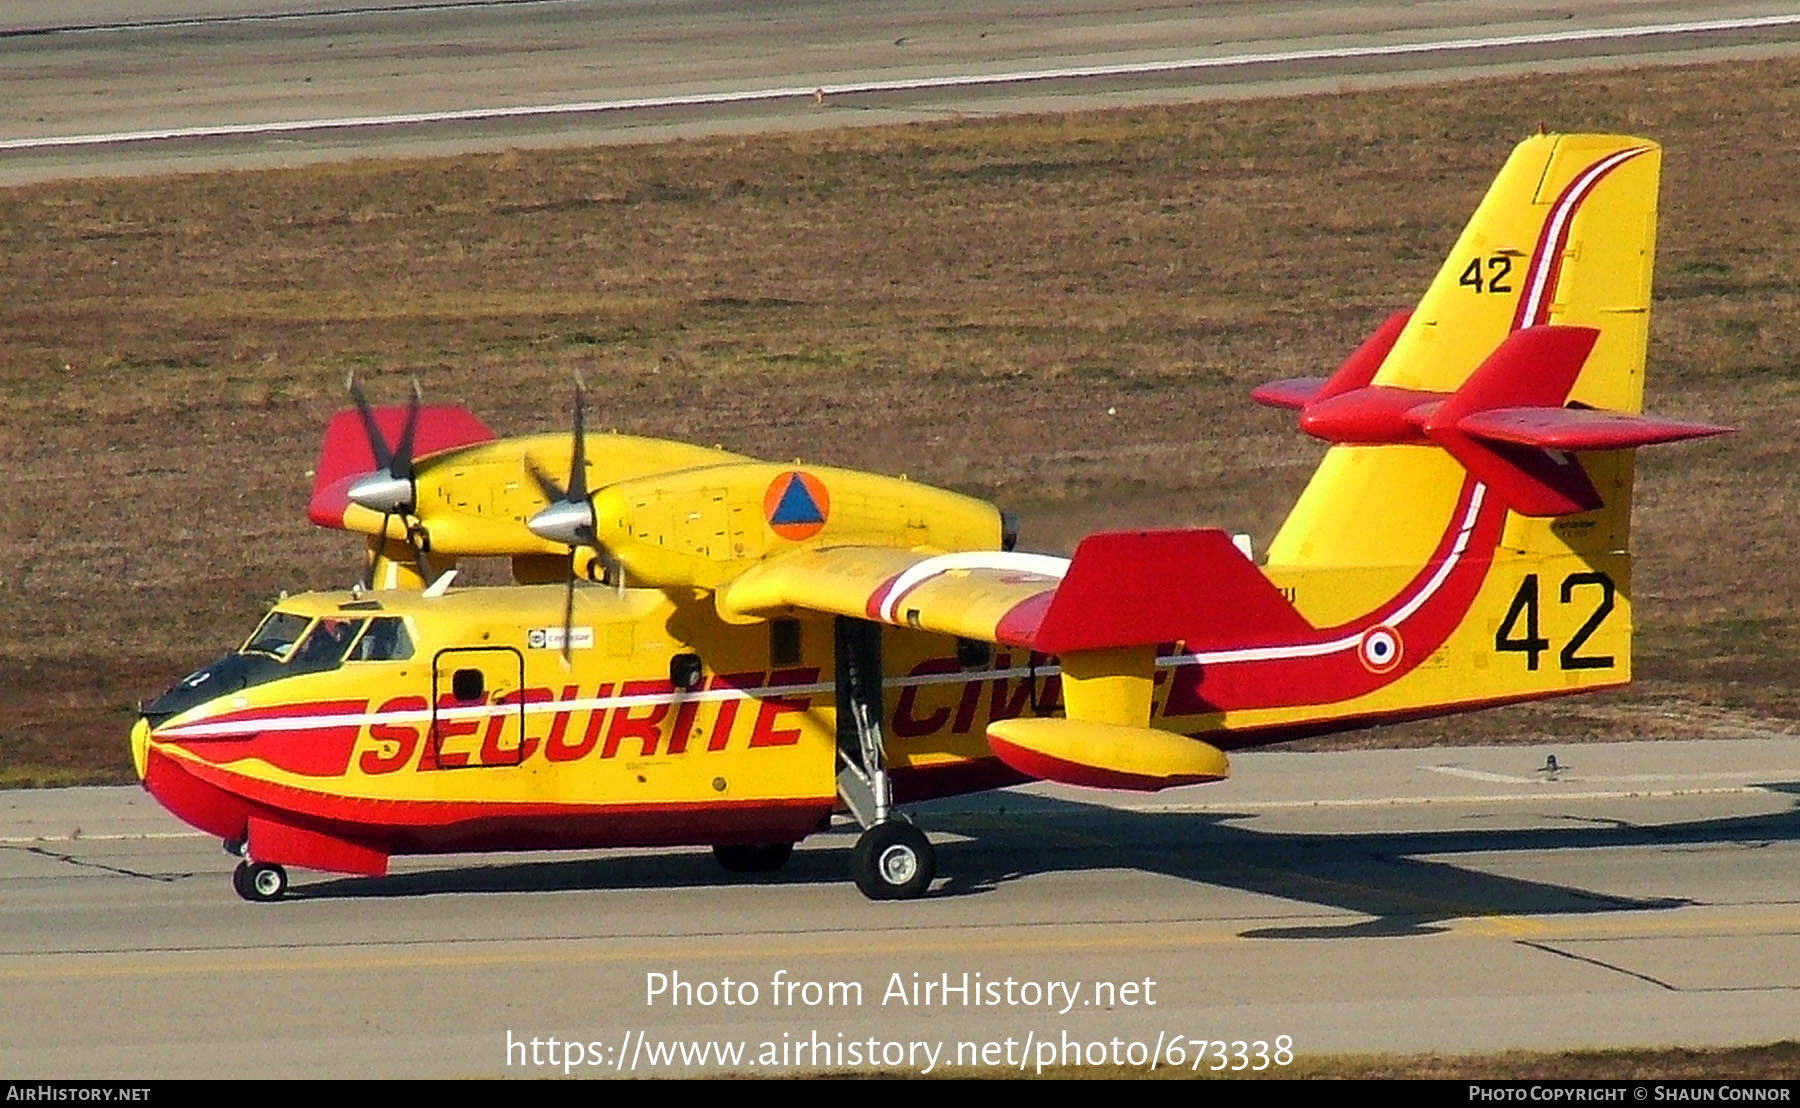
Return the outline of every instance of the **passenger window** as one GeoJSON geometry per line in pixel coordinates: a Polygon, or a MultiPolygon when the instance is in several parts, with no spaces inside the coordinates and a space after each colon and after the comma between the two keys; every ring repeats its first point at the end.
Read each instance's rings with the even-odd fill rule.
{"type": "Polygon", "coordinates": [[[367,630],[351,650],[350,659],[354,661],[398,661],[410,659],[413,654],[413,645],[403,619],[396,617],[381,617],[370,620],[367,630]]]}

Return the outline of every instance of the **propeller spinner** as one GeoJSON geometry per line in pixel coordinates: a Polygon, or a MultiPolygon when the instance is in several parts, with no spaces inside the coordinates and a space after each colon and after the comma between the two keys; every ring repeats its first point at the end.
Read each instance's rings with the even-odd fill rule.
{"type": "Polygon", "coordinates": [[[598,539],[595,511],[587,484],[584,423],[585,389],[577,380],[569,479],[566,486],[560,485],[528,456],[524,460],[526,468],[549,504],[527,520],[527,528],[541,539],[569,546],[570,562],[566,586],[562,652],[566,663],[569,655],[572,632],[576,556],[583,547],[593,550],[608,579],[623,588],[623,566],[598,539]]]}
{"type": "MultiPolygon", "coordinates": [[[[347,380],[347,388],[361,418],[370,451],[379,468],[349,485],[347,496],[352,502],[382,515],[381,535],[386,537],[388,520],[398,514],[406,525],[406,542],[422,580],[431,577],[425,558],[426,538],[422,523],[416,518],[416,490],[413,457],[415,437],[423,394],[416,378],[399,440],[391,449],[352,371],[347,380]]],[[[373,548],[363,584],[371,587],[375,561],[373,548]]]]}

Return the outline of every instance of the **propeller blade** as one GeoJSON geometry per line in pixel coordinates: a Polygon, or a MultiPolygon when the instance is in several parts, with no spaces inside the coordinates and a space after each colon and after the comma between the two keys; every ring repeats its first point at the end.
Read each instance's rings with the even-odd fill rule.
{"type": "Polygon", "coordinates": [[[579,377],[576,384],[576,397],[574,413],[573,447],[571,458],[571,469],[567,497],[571,499],[586,499],[588,495],[585,458],[585,442],[584,423],[585,391],[579,377]]]}
{"type": "Polygon", "coordinates": [[[528,454],[524,459],[524,464],[529,474],[537,485],[547,502],[554,504],[567,498],[566,491],[544,472],[528,454]]]}
{"type": "Polygon", "coordinates": [[[347,387],[354,402],[364,429],[370,451],[378,467],[354,482],[346,492],[350,500],[372,511],[409,516],[416,497],[412,460],[415,437],[422,401],[422,391],[416,381],[397,449],[390,447],[352,370],[347,380],[347,387]]]}
{"type": "Polygon", "coordinates": [[[414,563],[422,582],[428,585],[433,580],[426,557],[429,540],[429,536],[422,525],[412,520],[406,520],[406,542],[412,554],[414,563]]]}
{"type": "Polygon", "coordinates": [[[573,560],[574,554],[571,550],[570,566],[566,581],[562,644],[561,649],[562,658],[565,668],[571,663],[571,648],[575,577],[573,560]]]}
{"type": "Polygon", "coordinates": [[[372,454],[379,468],[391,470],[393,456],[376,422],[371,409],[357,381],[354,370],[348,374],[347,385],[351,397],[357,409],[367,437],[372,454]]]}
{"type": "Polygon", "coordinates": [[[372,591],[374,587],[374,579],[376,567],[387,540],[386,535],[391,513],[383,513],[379,538],[371,539],[365,566],[363,585],[364,591],[372,591]]]}
{"type": "Polygon", "coordinates": [[[390,475],[396,478],[410,479],[412,475],[412,456],[418,419],[422,403],[422,390],[418,381],[414,377],[412,395],[409,402],[406,420],[400,440],[394,450],[388,467],[390,475]]]}

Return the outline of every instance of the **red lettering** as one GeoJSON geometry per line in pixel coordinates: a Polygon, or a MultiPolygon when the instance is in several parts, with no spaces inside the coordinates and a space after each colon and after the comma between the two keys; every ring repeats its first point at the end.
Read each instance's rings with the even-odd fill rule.
{"type": "MultiPolygon", "coordinates": [[[[563,728],[553,727],[549,736],[544,738],[544,756],[547,761],[575,761],[580,757],[585,757],[599,740],[599,726],[607,720],[607,709],[593,709],[587,717],[587,730],[581,734],[581,742],[571,746],[563,738],[563,728]]],[[[594,693],[601,701],[612,695],[612,685],[602,685],[594,693]]],[[[562,690],[566,697],[574,692],[574,685],[562,690]]]]}
{"type": "MultiPolygon", "coordinates": [[[[640,756],[647,757],[655,756],[661,735],[659,726],[668,713],[670,705],[665,702],[646,706],[647,714],[640,718],[634,718],[632,706],[620,705],[614,709],[601,757],[611,758],[616,756],[620,742],[626,739],[637,739],[640,743],[640,756]]],[[[622,683],[619,696],[667,695],[673,693],[673,687],[667,679],[622,683]]]]}
{"type": "Polygon", "coordinates": [[[481,748],[479,764],[486,766],[520,765],[535,750],[538,739],[524,737],[523,705],[552,701],[552,692],[546,688],[519,689],[494,699],[494,706],[522,706],[518,712],[507,711],[497,712],[489,717],[481,748]],[[519,734],[517,744],[512,750],[504,750],[499,746],[507,721],[518,720],[519,734]]]}
{"type": "Polygon", "coordinates": [[[798,728],[776,729],[773,724],[778,716],[793,712],[808,710],[812,698],[770,697],[762,699],[749,744],[753,748],[792,745],[798,742],[801,732],[798,728]]]}
{"type": "Polygon", "coordinates": [[[668,749],[668,754],[681,754],[685,752],[700,702],[690,699],[683,699],[678,706],[675,721],[671,728],[668,749]]]}
{"type": "MultiPolygon", "coordinates": [[[[725,749],[730,737],[741,699],[734,697],[719,701],[718,714],[715,718],[707,748],[710,753],[725,749]]],[[[727,689],[735,691],[754,689],[761,683],[763,676],[761,670],[745,673],[715,675],[709,681],[708,690],[727,689]]]]}
{"type": "Polygon", "coordinates": [[[768,687],[783,687],[812,684],[819,680],[820,670],[816,667],[810,668],[794,668],[772,671],[769,676],[768,687]]]}
{"type": "MultiPolygon", "coordinates": [[[[385,756],[378,750],[364,750],[359,759],[359,767],[363,773],[374,775],[389,773],[398,770],[410,761],[418,744],[419,728],[409,725],[378,723],[370,725],[370,739],[383,744],[393,744],[393,754],[385,756]]],[[[426,710],[426,698],[414,696],[390,699],[377,710],[377,716],[392,713],[426,710]]]]}
{"type": "MultiPolygon", "coordinates": [[[[936,732],[943,727],[950,717],[950,708],[942,707],[923,719],[916,718],[915,713],[917,698],[922,685],[909,684],[902,687],[894,711],[892,725],[895,736],[902,738],[915,738],[936,732]]],[[[954,658],[927,660],[914,667],[907,676],[915,677],[957,673],[961,667],[954,658]]]]}
{"type": "Polygon", "coordinates": [[[446,740],[472,735],[480,728],[480,718],[445,720],[440,714],[447,708],[468,708],[474,705],[456,699],[452,694],[441,697],[438,706],[439,717],[433,720],[428,741],[420,759],[418,770],[425,771],[466,766],[469,758],[469,752],[445,752],[444,747],[446,740]]]}
{"type": "Polygon", "coordinates": [[[984,683],[972,680],[964,684],[952,728],[954,734],[966,734],[970,732],[979,703],[980,693],[984,683]]]}
{"type": "MultiPolygon", "coordinates": [[[[550,748],[561,744],[571,718],[571,712],[565,708],[552,713],[549,730],[542,740],[546,750],[546,757],[550,758],[550,748]]],[[[564,703],[575,699],[578,692],[577,686],[567,685],[562,689],[560,697],[556,698],[556,703],[564,703]]],[[[526,740],[530,744],[521,756],[521,762],[535,750],[538,742],[537,737],[526,740]]]]}

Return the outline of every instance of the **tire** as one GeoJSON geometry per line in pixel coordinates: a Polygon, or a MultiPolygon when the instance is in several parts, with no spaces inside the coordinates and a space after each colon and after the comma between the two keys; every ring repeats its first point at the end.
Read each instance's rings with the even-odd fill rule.
{"type": "Polygon", "coordinates": [[[254,899],[253,893],[250,887],[248,876],[249,862],[240,861],[234,868],[231,875],[231,881],[233,889],[240,897],[246,900],[254,899]]]}
{"type": "Polygon", "coordinates": [[[243,898],[249,901],[263,903],[279,900],[285,893],[288,879],[284,869],[277,864],[243,862],[233,871],[233,888],[243,898]]]}
{"type": "Polygon", "coordinates": [[[792,855],[793,843],[774,843],[770,844],[718,844],[713,847],[714,858],[722,868],[731,873],[765,873],[779,871],[792,855]]]}
{"type": "Polygon", "coordinates": [[[893,820],[871,826],[859,838],[852,852],[852,876],[860,891],[871,900],[897,900],[914,899],[924,894],[935,875],[935,854],[927,837],[913,825],[903,821],[893,820]]]}

